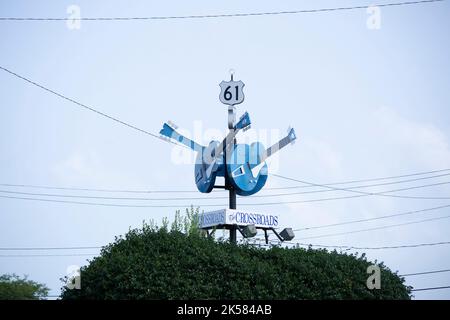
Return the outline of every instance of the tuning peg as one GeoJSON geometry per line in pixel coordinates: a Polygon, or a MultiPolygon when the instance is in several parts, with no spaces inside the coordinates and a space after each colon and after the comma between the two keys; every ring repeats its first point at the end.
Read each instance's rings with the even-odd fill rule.
{"type": "Polygon", "coordinates": [[[169,138],[165,136],[162,135],[158,137],[160,138],[160,139],[164,141],[171,142],[170,138],[169,138]]]}
{"type": "Polygon", "coordinates": [[[177,129],[178,129],[178,127],[175,123],[170,120],[167,121],[167,122],[172,128],[177,129]]]}

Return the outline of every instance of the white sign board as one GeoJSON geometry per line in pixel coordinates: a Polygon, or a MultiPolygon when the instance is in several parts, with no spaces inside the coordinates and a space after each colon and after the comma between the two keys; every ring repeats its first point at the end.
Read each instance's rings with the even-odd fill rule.
{"type": "Polygon", "coordinates": [[[208,228],[221,225],[237,225],[244,226],[253,224],[257,227],[269,228],[273,227],[277,227],[279,223],[279,217],[276,215],[252,212],[230,209],[215,210],[217,211],[206,212],[201,215],[199,223],[200,228],[208,228]]]}

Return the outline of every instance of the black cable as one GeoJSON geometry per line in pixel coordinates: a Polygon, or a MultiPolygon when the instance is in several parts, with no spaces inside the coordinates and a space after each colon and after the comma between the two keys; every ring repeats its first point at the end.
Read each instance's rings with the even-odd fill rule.
{"type": "Polygon", "coordinates": [[[300,231],[316,229],[339,226],[344,225],[358,223],[378,220],[395,217],[414,214],[424,212],[446,208],[450,207],[450,205],[444,205],[442,206],[433,207],[409,211],[404,212],[395,214],[387,215],[371,218],[364,219],[354,220],[338,223],[328,224],[316,226],[300,228],[299,229],[295,229],[292,231],[300,231]]]}
{"type": "Polygon", "coordinates": [[[145,130],[139,128],[133,125],[118,119],[84,104],[77,101],[64,95],[50,89],[27,78],[16,73],[4,67],[0,66],[0,69],[10,74],[35,86],[61,98],[74,104],[105,117],[118,123],[126,126],[142,133],[149,135],[153,137],[176,145],[181,145],[169,140],[163,139],[157,135],[145,130]]]}
{"type": "Polygon", "coordinates": [[[358,233],[370,231],[380,230],[395,227],[408,225],[421,223],[425,222],[441,220],[450,218],[450,215],[446,216],[432,218],[404,223],[388,225],[384,226],[377,227],[365,229],[356,230],[345,232],[329,234],[320,235],[316,236],[312,236],[300,238],[298,240],[314,239],[328,237],[344,235],[358,233]]]}
{"type": "MultiPolygon", "coordinates": [[[[413,248],[444,245],[449,245],[450,241],[442,242],[428,243],[424,243],[408,245],[387,246],[371,247],[348,246],[344,245],[332,245],[314,244],[304,243],[292,241],[285,241],[285,243],[299,245],[309,247],[309,246],[314,247],[333,248],[351,250],[377,250],[396,249],[400,249],[413,248]]],[[[274,243],[280,243],[275,240],[270,241],[274,243]]],[[[258,240],[264,240],[263,238],[258,240]]]]}
{"type": "MultiPolygon", "coordinates": [[[[119,21],[142,20],[156,20],[193,19],[216,18],[243,17],[256,16],[267,16],[293,14],[313,13],[356,10],[357,9],[365,9],[369,6],[359,6],[339,7],[329,8],[309,9],[289,11],[258,12],[254,13],[242,13],[220,14],[198,15],[174,16],[158,16],[136,17],[111,17],[63,18],[43,18],[21,17],[0,17],[0,21],[75,21],[79,20],[86,21],[119,21]]],[[[393,3],[378,4],[374,4],[370,6],[385,7],[401,6],[408,5],[423,4],[435,2],[440,2],[445,0],[423,0],[421,1],[409,1],[393,3]]]]}
{"type": "MultiPolygon", "coordinates": [[[[389,249],[414,248],[419,247],[429,246],[446,245],[450,244],[450,241],[443,242],[425,243],[416,244],[408,245],[386,246],[376,247],[359,247],[355,246],[335,245],[328,245],[318,244],[302,243],[291,241],[285,241],[284,243],[315,247],[334,248],[359,249],[357,250],[364,249],[370,250],[389,249]]],[[[90,246],[80,247],[75,246],[73,247],[0,247],[0,251],[34,251],[73,250],[97,249],[101,249],[101,246],[90,246]]],[[[271,246],[262,243],[255,243],[253,244],[258,245],[271,246]]],[[[263,239],[253,238],[249,240],[265,240],[263,239]]],[[[270,240],[271,243],[280,243],[274,240],[270,240]]],[[[406,274],[402,276],[416,275],[414,274],[406,274]]]]}
{"type": "MultiPolygon", "coordinates": [[[[292,201],[267,202],[257,203],[241,203],[240,206],[252,206],[275,205],[293,203],[300,203],[325,201],[341,199],[356,198],[366,196],[376,196],[380,195],[391,196],[395,195],[387,195],[386,193],[410,190],[420,188],[449,184],[450,182],[444,182],[422,185],[399,189],[389,190],[377,193],[369,193],[353,190],[348,188],[343,190],[352,192],[363,193],[362,195],[337,197],[292,201]]],[[[161,201],[180,200],[201,200],[224,199],[228,199],[228,197],[195,197],[173,198],[137,198],[93,196],[48,194],[40,193],[34,193],[11,191],[0,190],[3,193],[39,196],[46,196],[72,198],[85,198],[98,199],[121,200],[157,200],[161,201]]],[[[170,206],[153,206],[139,205],[117,204],[110,204],[72,201],[54,200],[54,202],[69,203],[89,205],[114,206],[129,207],[172,207],[170,206]]],[[[429,200],[444,199],[450,199],[450,197],[435,197],[396,195],[394,196],[397,198],[429,200]]],[[[2,194],[1,198],[19,199],[26,200],[47,201],[51,202],[52,199],[42,199],[11,196],[3,196],[2,194]]],[[[222,206],[222,204],[198,204],[195,206],[212,207],[222,206]]],[[[183,205],[181,206],[173,206],[176,207],[189,207],[192,205],[183,205]]],[[[274,195],[261,196],[264,197],[270,197],[274,195]]]]}
{"type": "MultiPolygon", "coordinates": [[[[340,188],[334,187],[327,185],[314,183],[302,180],[292,178],[276,174],[272,174],[272,175],[283,179],[290,180],[302,183],[313,186],[325,188],[336,191],[345,191],[359,194],[359,196],[350,196],[349,198],[355,197],[368,196],[375,196],[373,195],[379,196],[399,198],[414,199],[430,199],[437,200],[450,199],[450,197],[430,197],[414,196],[396,195],[386,194],[390,193],[410,190],[419,188],[437,186],[442,185],[449,184],[450,182],[443,182],[417,186],[410,187],[391,190],[380,192],[367,192],[355,190],[351,188],[340,188]]],[[[342,199],[341,197],[336,199],[342,199]]]]}
{"type": "Polygon", "coordinates": [[[441,270],[430,271],[414,273],[405,274],[399,275],[403,277],[404,277],[420,275],[434,274],[439,273],[443,273],[450,272],[450,269],[445,269],[441,270]]]}
{"type": "MultiPolygon", "coordinates": [[[[191,200],[209,200],[228,199],[228,196],[194,197],[151,198],[133,197],[121,197],[99,196],[76,195],[58,194],[38,193],[22,192],[6,190],[0,190],[0,193],[39,196],[52,197],[75,198],[94,199],[113,200],[125,200],[154,201],[191,200]]],[[[362,188],[385,185],[404,183],[427,179],[430,179],[450,175],[450,174],[444,174],[428,177],[424,177],[393,182],[375,184],[358,186],[347,188],[347,190],[352,190],[362,188]]],[[[255,195],[251,198],[266,198],[294,195],[305,194],[309,194],[335,191],[333,190],[313,190],[313,191],[273,194],[255,195]]],[[[411,188],[426,187],[430,185],[425,185],[423,186],[415,186],[411,188]]],[[[384,193],[398,191],[396,190],[391,191],[383,191],[384,193]]],[[[420,197],[421,200],[426,197],[420,197]]],[[[444,184],[450,183],[450,182],[445,182],[444,184]]],[[[403,191],[409,189],[402,189],[403,191]]],[[[240,197],[243,199],[247,197],[240,197]]],[[[450,199],[450,197],[446,198],[444,199],[450,199]]],[[[434,183],[430,186],[434,186],[434,183]]],[[[431,198],[435,200],[435,197],[431,198]]]]}
{"type": "MultiPolygon", "coordinates": [[[[407,183],[416,181],[423,180],[431,179],[440,177],[449,176],[450,174],[439,174],[441,175],[437,175],[426,177],[417,178],[404,180],[390,182],[386,182],[373,184],[359,185],[346,188],[342,188],[342,191],[352,190],[364,188],[383,186],[387,185],[407,183]]],[[[330,190],[330,188],[329,188],[325,190],[316,190],[299,192],[285,193],[278,194],[272,195],[270,196],[283,196],[303,194],[305,194],[327,192],[338,191],[336,190],[330,190]]],[[[302,186],[305,187],[317,187],[313,185],[308,185],[306,186],[302,186]]],[[[260,195],[260,197],[264,197],[266,195],[260,195]]],[[[325,185],[329,186],[331,185],[323,184],[325,186],[325,185]]],[[[273,175],[279,177],[281,176],[275,175],[273,175]]]]}
{"type": "MultiPolygon", "coordinates": [[[[40,189],[68,190],[77,191],[90,191],[97,192],[120,193],[137,193],[141,194],[152,193],[198,193],[197,190],[141,190],[119,189],[95,188],[64,187],[49,186],[25,184],[18,184],[0,183],[0,186],[13,187],[33,188],[40,189]]],[[[366,179],[345,181],[339,182],[324,183],[324,185],[332,186],[333,185],[351,184],[353,183],[386,180],[407,177],[443,172],[450,171],[450,169],[440,169],[442,170],[437,170],[401,175],[383,177],[366,179]]],[[[300,186],[278,187],[266,188],[262,191],[272,190],[293,189],[310,188],[315,186],[305,185],[300,186]]],[[[433,178],[441,176],[442,175],[435,175],[437,176],[426,177],[389,183],[390,184],[400,183],[433,178]]],[[[377,185],[366,185],[369,186],[379,186],[377,185]]]]}
{"type": "MultiPolygon", "coordinates": [[[[381,193],[366,193],[350,196],[331,197],[325,198],[311,199],[305,200],[283,201],[275,202],[253,203],[241,203],[240,206],[253,205],[251,206],[272,205],[277,205],[299,203],[307,203],[327,201],[336,200],[348,199],[359,198],[369,196],[384,196],[398,198],[409,199],[432,200],[446,200],[450,199],[450,197],[434,197],[414,196],[388,195],[385,193],[410,190],[420,188],[436,186],[440,185],[449,184],[450,182],[445,182],[441,183],[438,183],[399,189],[385,191],[381,193]]],[[[347,189],[348,191],[362,193],[357,191],[352,191],[351,189],[347,189]]]]}
{"type": "Polygon", "coordinates": [[[103,247],[99,246],[78,246],[74,247],[0,247],[0,251],[21,251],[50,250],[75,250],[96,249],[100,249],[103,247]]]}
{"type": "Polygon", "coordinates": [[[427,288],[413,289],[410,291],[424,291],[433,290],[448,289],[450,288],[450,286],[443,286],[439,287],[433,287],[427,288]]]}
{"type": "MultiPolygon", "coordinates": [[[[393,179],[400,178],[422,175],[436,173],[445,172],[450,170],[450,169],[439,169],[441,170],[436,170],[424,172],[420,172],[416,173],[400,175],[383,177],[373,178],[368,179],[352,180],[342,182],[324,183],[322,184],[330,186],[334,185],[351,184],[355,183],[364,182],[376,181],[393,179]]],[[[302,188],[310,188],[315,186],[305,185],[300,185],[302,186],[280,187],[266,188],[265,190],[287,189],[302,188]]]]}
{"type": "Polygon", "coordinates": [[[27,258],[36,257],[62,257],[87,256],[94,256],[98,254],[22,254],[8,254],[6,255],[0,255],[0,258],[18,258],[23,257],[27,258]]]}
{"type": "Polygon", "coordinates": [[[46,186],[40,185],[20,184],[16,184],[2,183],[0,186],[9,187],[16,187],[29,188],[42,189],[57,190],[80,191],[104,192],[111,193],[136,193],[140,194],[159,193],[198,193],[198,190],[166,190],[168,191],[160,190],[137,190],[115,189],[90,188],[68,187],[64,187],[46,186]]]}
{"type": "MultiPolygon", "coordinates": [[[[12,199],[25,200],[33,201],[48,202],[61,203],[72,204],[89,205],[98,206],[113,207],[136,208],[187,208],[193,206],[191,205],[134,205],[120,204],[98,203],[89,202],[71,201],[51,199],[46,199],[34,198],[24,197],[6,196],[0,195],[0,198],[12,199]]],[[[211,205],[201,205],[204,207],[208,206],[209,207],[222,207],[227,205],[225,204],[215,204],[211,205]]],[[[196,207],[198,205],[193,205],[196,207]]]]}
{"type": "MultiPolygon", "coordinates": [[[[61,187],[26,184],[22,184],[0,183],[0,186],[9,187],[32,188],[38,189],[61,190],[84,191],[102,192],[121,193],[143,193],[141,194],[150,193],[198,193],[198,190],[140,190],[120,189],[90,188],[68,187],[61,187]]],[[[363,182],[376,181],[400,178],[408,177],[441,172],[450,171],[450,169],[442,169],[440,170],[435,170],[401,175],[367,179],[355,180],[336,182],[324,183],[324,185],[332,186],[333,185],[349,184],[359,182],[363,182]]],[[[302,185],[303,186],[280,187],[266,188],[262,191],[271,190],[296,189],[311,188],[315,186],[306,185],[308,186],[302,185]]],[[[436,178],[444,175],[436,175],[429,177],[425,177],[409,180],[396,181],[388,184],[402,183],[406,182],[436,178]]],[[[362,187],[377,186],[381,184],[373,185],[359,186],[357,187],[362,187]]]]}
{"type": "MultiPolygon", "coordinates": [[[[410,245],[387,246],[375,247],[363,247],[339,245],[331,245],[315,244],[301,243],[290,241],[286,241],[285,243],[311,247],[336,248],[344,249],[367,250],[396,249],[412,248],[428,246],[446,245],[450,244],[450,241],[446,242],[425,243],[410,245]]],[[[14,247],[6,248],[2,247],[0,251],[20,251],[24,250],[29,251],[65,250],[84,249],[98,249],[103,247],[40,247],[12,248],[14,247]]],[[[12,254],[0,255],[0,257],[33,257],[56,256],[87,256],[96,255],[99,253],[88,253],[86,254],[12,254]]],[[[405,274],[399,275],[403,277],[439,273],[450,272],[450,269],[446,269],[442,270],[439,270],[405,274]]],[[[253,242],[248,244],[259,246],[272,246],[269,244],[253,242]]],[[[270,243],[280,243],[271,239],[270,243]]],[[[262,239],[253,239],[256,240],[264,240],[262,239]]]]}
{"type": "MultiPolygon", "coordinates": [[[[171,205],[138,205],[120,204],[98,203],[91,202],[71,201],[51,199],[47,199],[24,197],[10,196],[0,195],[1,198],[36,201],[51,202],[64,203],[89,205],[117,207],[142,208],[184,208],[193,206],[210,207],[222,207],[226,204],[203,204],[171,205]]],[[[342,199],[357,198],[372,195],[379,195],[382,193],[365,193],[362,194],[351,196],[334,197],[304,200],[286,201],[270,202],[248,203],[241,203],[240,206],[254,206],[279,205],[293,203],[303,203],[325,201],[342,199]]],[[[390,192],[402,191],[440,185],[449,184],[450,182],[443,182],[441,183],[437,183],[406,188],[386,191],[381,194],[384,194],[390,192]]],[[[396,196],[396,198],[417,199],[450,199],[449,197],[434,197],[412,196],[396,196]]],[[[358,191],[347,189],[352,192],[360,192],[358,191]]],[[[207,200],[209,199],[205,198],[203,199],[207,200]]]]}

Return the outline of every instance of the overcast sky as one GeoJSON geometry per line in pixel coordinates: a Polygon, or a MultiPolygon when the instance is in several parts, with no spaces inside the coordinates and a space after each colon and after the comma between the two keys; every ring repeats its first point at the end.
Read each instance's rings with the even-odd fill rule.
{"type": "MultiPolygon", "coordinates": [[[[261,140],[268,145],[284,135],[289,125],[295,128],[299,138],[297,143],[282,150],[271,161],[266,189],[302,185],[270,175],[274,173],[315,183],[329,183],[409,174],[450,168],[449,125],[450,81],[449,2],[380,8],[380,21],[365,9],[346,11],[250,17],[136,21],[82,21],[79,29],[70,29],[64,21],[0,21],[0,65],[76,100],[157,135],[163,122],[170,119],[200,143],[207,144],[212,137],[225,136],[227,120],[226,106],[219,102],[219,82],[229,79],[229,68],[235,69],[235,79],[244,81],[245,102],[236,108],[239,114],[247,110],[252,118],[252,129],[239,135],[239,141],[261,140]]],[[[192,163],[181,156],[177,147],[114,122],[48,93],[0,70],[0,183],[89,188],[195,191],[192,163]]],[[[218,209],[206,204],[227,206],[227,199],[207,199],[228,194],[220,190],[208,195],[198,193],[134,194],[69,191],[3,186],[0,195],[21,197],[139,205],[174,206],[165,208],[124,208],[0,198],[0,247],[104,246],[131,228],[140,227],[143,220],[172,218],[177,206],[200,205],[202,210],[218,209]],[[201,197],[207,200],[122,200],[80,199],[12,194],[4,191],[92,196],[165,198],[170,197],[201,197]]],[[[174,1],[159,2],[139,1],[17,1],[0,3],[0,17],[68,17],[67,9],[72,3],[80,7],[81,17],[172,16],[294,10],[372,4],[366,0],[353,1],[174,1]]],[[[373,196],[298,203],[305,200],[356,195],[345,190],[287,196],[238,198],[239,208],[280,215],[282,226],[298,228],[377,217],[450,204],[450,199],[420,199],[373,196]],[[273,205],[243,205],[247,203],[287,202],[298,202],[273,205]]],[[[305,243],[369,247],[392,246],[449,241],[450,218],[352,234],[300,240],[305,243]]],[[[68,265],[85,265],[86,256],[6,257],[17,254],[61,254],[98,253],[97,249],[80,251],[0,251],[0,273],[28,274],[31,279],[46,283],[54,295],[58,295],[68,265]]],[[[449,245],[383,250],[363,250],[371,260],[383,261],[389,268],[402,274],[450,268],[449,245]]],[[[449,197],[450,170],[438,173],[409,177],[427,179],[360,189],[369,193],[439,183],[435,186],[390,193],[396,195],[422,197],[449,197]]],[[[296,232],[296,239],[404,223],[450,215],[449,208],[361,223],[296,232]]],[[[450,273],[407,277],[407,283],[417,288],[450,286],[450,273]]],[[[417,292],[417,299],[450,299],[449,289],[417,292]]],[[[262,190],[259,195],[320,189],[262,190]]],[[[404,178],[378,182],[402,182],[404,178]]]]}

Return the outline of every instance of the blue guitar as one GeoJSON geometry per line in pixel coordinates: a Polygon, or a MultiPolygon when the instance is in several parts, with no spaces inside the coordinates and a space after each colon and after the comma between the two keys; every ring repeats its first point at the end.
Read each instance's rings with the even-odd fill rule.
{"type": "Polygon", "coordinates": [[[207,193],[211,192],[215,184],[216,178],[218,176],[225,176],[224,151],[230,149],[230,145],[234,144],[234,138],[241,129],[245,130],[249,128],[251,123],[250,118],[246,111],[241,117],[238,122],[222,142],[215,141],[211,141],[207,147],[203,146],[188,138],[178,133],[174,125],[170,123],[164,123],[163,128],[160,132],[161,135],[177,141],[198,152],[197,154],[194,172],[195,176],[195,182],[199,191],[203,193],[207,193]]]}
{"type": "Polygon", "coordinates": [[[282,139],[277,143],[273,145],[266,150],[261,142],[255,142],[250,145],[246,144],[237,144],[234,148],[233,152],[227,158],[227,165],[228,175],[233,186],[236,190],[236,194],[243,196],[249,196],[259,191],[266,183],[268,175],[268,167],[265,160],[273,154],[290,143],[294,142],[296,138],[294,129],[290,129],[287,136],[282,139]],[[258,173],[255,176],[252,171],[257,169],[260,168],[258,173]]]}

